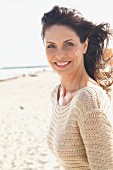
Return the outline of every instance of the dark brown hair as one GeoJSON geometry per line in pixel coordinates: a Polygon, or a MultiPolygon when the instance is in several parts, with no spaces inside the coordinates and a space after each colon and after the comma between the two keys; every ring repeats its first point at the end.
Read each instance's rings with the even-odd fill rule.
{"type": "Polygon", "coordinates": [[[42,39],[44,39],[45,33],[46,30],[53,25],[64,25],[69,27],[74,30],[77,35],[79,36],[81,44],[82,42],[83,44],[88,37],[89,42],[88,44],[88,48],[85,54],[84,55],[84,62],[85,68],[89,76],[93,79],[97,81],[95,76],[95,72],[98,64],[102,58],[103,54],[103,49],[107,48],[108,42],[109,44],[109,39],[112,35],[110,32],[110,27],[108,23],[94,24],[83,17],[81,13],[74,9],[67,8],[63,7],[55,6],[49,12],[45,13],[41,20],[42,22],[42,31],[41,36],[42,34],[42,39]]]}

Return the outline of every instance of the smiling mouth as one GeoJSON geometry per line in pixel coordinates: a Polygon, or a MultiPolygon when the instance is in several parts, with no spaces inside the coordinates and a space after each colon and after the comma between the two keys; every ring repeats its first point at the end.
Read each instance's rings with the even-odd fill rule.
{"type": "Polygon", "coordinates": [[[57,67],[61,68],[65,68],[66,66],[70,64],[71,61],[67,61],[69,62],[56,62],[54,63],[58,66],[57,67]]]}

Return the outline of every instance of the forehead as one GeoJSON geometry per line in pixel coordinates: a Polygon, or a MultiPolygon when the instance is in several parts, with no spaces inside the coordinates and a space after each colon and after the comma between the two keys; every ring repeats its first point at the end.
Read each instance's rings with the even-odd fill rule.
{"type": "Polygon", "coordinates": [[[72,31],[74,30],[70,28],[70,27],[62,25],[54,25],[50,27],[45,31],[45,39],[44,37],[45,41],[52,41],[53,42],[58,39],[62,40],[73,39],[79,39],[79,38],[76,33],[77,32],[72,31]]]}

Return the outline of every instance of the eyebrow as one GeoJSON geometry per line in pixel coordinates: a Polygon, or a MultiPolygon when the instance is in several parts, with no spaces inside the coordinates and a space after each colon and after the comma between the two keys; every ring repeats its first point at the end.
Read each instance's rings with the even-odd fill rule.
{"type": "Polygon", "coordinates": [[[76,41],[72,39],[67,39],[69,40],[64,41],[64,43],[68,42],[69,41],[76,41]]]}
{"type": "MultiPolygon", "coordinates": [[[[66,40],[62,43],[65,43],[69,41],[76,41],[72,39],[67,39],[69,40],[66,40]]],[[[49,42],[51,41],[47,42],[47,43],[51,43],[56,44],[53,42],[49,42]]]]}
{"type": "Polygon", "coordinates": [[[51,43],[56,44],[53,42],[48,42],[46,43],[51,43]]]}

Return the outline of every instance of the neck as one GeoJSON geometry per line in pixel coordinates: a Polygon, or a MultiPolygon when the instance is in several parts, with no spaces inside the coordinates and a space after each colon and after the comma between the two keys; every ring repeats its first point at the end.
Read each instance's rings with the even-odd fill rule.
{"type": "Polygon", "coordinates": [[[62,76],[60,80],[61,82],[62,93],[64,97],[67,93],[71,93],[75,92],[80,89],[86,86],[87,86],[89,79],[89,77],[84,69],[83,71],[82,69],[81,73],[78,73],[78,72],[72,75],[73,74],[66,76],[62,76]]]}

